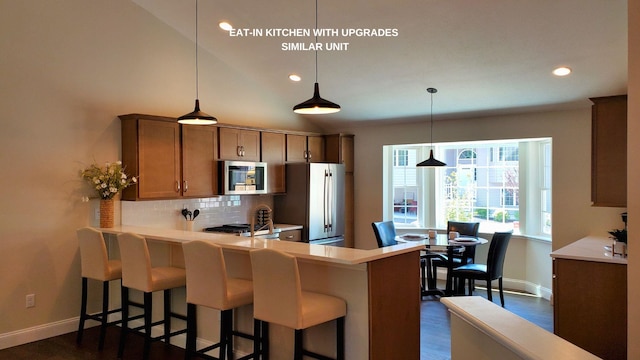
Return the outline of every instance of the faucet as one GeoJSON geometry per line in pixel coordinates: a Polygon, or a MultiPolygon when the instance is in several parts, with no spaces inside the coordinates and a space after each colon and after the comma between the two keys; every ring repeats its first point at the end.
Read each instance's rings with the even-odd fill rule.
{"type": "Polygon", "coordinates": [[[268,206],[264,204],[260,204],[253,209],[251,216],[251,225],[250,227],[251,237],[254,237],[256,229],[255,228],[255,219],[258,214],[259,210],[266,210],[267,214],[267,224],[263,225],[257,229],[259,231],[263,229],[267,226],[269,230],[269,234],[274,234],[274,226],[272,218],[272,213],[273,213],[272,209],[268,206]]]}

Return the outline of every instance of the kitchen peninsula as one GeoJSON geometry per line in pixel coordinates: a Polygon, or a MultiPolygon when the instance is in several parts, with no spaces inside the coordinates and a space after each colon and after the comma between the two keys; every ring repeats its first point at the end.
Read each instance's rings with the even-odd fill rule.
{"type": "Polygon", "coordinates": [[[555,334],[600,357],[607,359],[627,359],[627,258],[612,254],[607,246],[611,246],[614,241],[605,237],[588,236],[550,253],[553,260],[554,328],[555,334]]]}
{"type": "MultiPolygon", "coordinates": [[[[277,249],[296,256],[299,260],[301,279],[304,290],[321,292],[343,298],[347,303],[347,312],[345,333],[346,343],[345,354],[347,359],[388,359],[393,358],[420,359],[420,322],[419,252],[423,247],[418,244],[405,243],[379,249],[366,250],[338,247],[228,235],[134,226],[117,226],[113,228],[102,228],[111,246],[117,244],[114,235],[124,232],[136,233],[149,239],[154,265],[157,257],[163,257],[163,261],[179,266],[184,264],[181,243],[193,240],[207,240],[223,246],[230,276],[251,278],[249,251],[253,249],[266,248],[277,249]]],[[[312,350],[322,353],[334,348],[332,332],[336,330],[333,324],[324,324],[309,330],[308,335],[314,341],[307,341],[312,350]]],[[[271,333],[272,350],[271,359],[287,359],[293,346],[293,334],[288,330],[275,327],[271,333]]],[[[273,289],[278,289],[275,281],[273,289]]]]}

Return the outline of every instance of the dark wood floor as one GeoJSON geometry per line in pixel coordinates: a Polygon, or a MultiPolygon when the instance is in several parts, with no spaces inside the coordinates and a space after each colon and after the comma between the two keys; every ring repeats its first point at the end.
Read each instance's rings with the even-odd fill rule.
{"type": "MultiPolygon", "coordinates": [[[[0,359],[25,360],[64,360],[87,359],[116,359],[119,329],[113,327],[108,330],[105,348],[101,353],[97,351],[98,328],[94,327],[85,331],[83,344],[79,346],[75,343],[75,332],[40,341],[11,348],[0,351],[0,359]]],[[[449,316],[445,306],[440,303],[438,297],[425,297],[422,302],[421,315],[421,359],[438,360],[450,359],[450,327],[449,316]]],[[[548,301],[530,296],[505,294],[505,308],[518,315],[552,332],[553,328],[553,310],[548,301]]],[[[185,358],[183,349],[154,342],[151,352],[151,360],[171,360],[185,358]]],[[[131,334],[129,338],[124,359],[142,359],[142,336],[131,334]]],[[[486,291],[478,289],[474,294],[486,297],[486,291]]],[[[499,303],[498,293],[494,293],[494,302],[499,303]]]]}

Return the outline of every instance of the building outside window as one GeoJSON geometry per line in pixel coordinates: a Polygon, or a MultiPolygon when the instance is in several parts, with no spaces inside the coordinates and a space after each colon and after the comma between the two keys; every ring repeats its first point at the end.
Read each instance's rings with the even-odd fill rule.
{"type": "Polygon", "coordinates": [[[511,230],[515,233],[549,238],[551,230],[551,138],[515,140],[433,144],[435,157],[446,163],[446,167],[428,168],[417,168],[416,164],[428,157],[429,146],[422,144],[385,146],[385,195],[385,219],[392,217],[397,227],[446,228],[446,221],[480,221],[480,231],[486,233],[511,230]]]}

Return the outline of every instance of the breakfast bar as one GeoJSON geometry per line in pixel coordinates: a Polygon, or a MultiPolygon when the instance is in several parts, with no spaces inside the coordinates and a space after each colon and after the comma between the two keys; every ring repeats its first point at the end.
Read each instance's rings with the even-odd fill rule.
{"type": "MultiPolygon", "coordinates": [[[[340,297],[347,302],[347,311],[345,329],[345,354],[347,359],[387,359],[391,358],[420,359],[420,301],[419,254],[424,245],[412,243],[405,243],[378,249],[366,250],[229,235],[135,226],[117,226],[113,228],[101,228],[109,242],[114,256],[118,256],[115,247],[114,235],[125,232],[137,233],[148,240],[152,256],[175,266],[184,266],[181,243],[193,240],[211,241],[221,246],[226,255],[229,274],[235,277],[251,279],[250,250],[265,248],[276,249],[295,256],[299,259],[302,286],[305,290],[314,291],[340,297]]],[[[323,324],[305,334],[311,339],[306,342],[311,350],[333,356],[335,325],[323,324]]],[[[293,346],[293,334],[291,330],[274,326],[271,330],[271,359],[287,359],[293,346]]],[[[251,308],[238,314],[236,321],[242,327],[251,327],[251,308]]],[[[236,351],[242,352],[250,348],[250,344],[239,342],[236,351]]],[[[274,279],[274,291],[277,291],[277,279],[274,279]]],[[[209,335],[199,335],[206,342],[209,335]]],[[[211,326],[211,331],[216,331],[216,326],[211,326]]]]}

